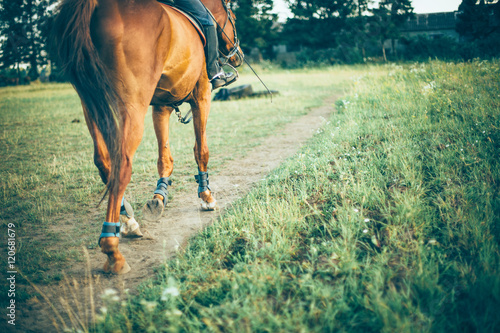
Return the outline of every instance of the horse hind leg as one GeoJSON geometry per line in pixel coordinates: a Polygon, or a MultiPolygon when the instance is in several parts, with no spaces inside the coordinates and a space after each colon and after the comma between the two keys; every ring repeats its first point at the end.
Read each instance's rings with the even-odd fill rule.
{"type": "MultiPolygon", "coordinates": [[[[94,143],[94,162],[99,172],[99,174],[104,184],[107,184],[111,170],[111,164],[109,154],[103,138],[96,125],[91,121],[87,117],[85,105],[83,105],[85,119],[90,133],[94,143]]],[[[138,223],[134,217],[134,212],[132,207],[123,196],[120,210],[121,236],[127,238],[137,238],[143,236],[138,223]]]]}
{"type": "MultiPolygon", "coordinates": [[[[114,222],[119,220],[122,200],[126,188],[130,181],[132,172],[132,163],[133,157],[141,141],[144,127],[144,116],[148,108],[144,107],[144,112],[139,112],[139,107],[130,107],[129,110],[136,110],[136,112],[122,112],[123,124],[122,138],[123,142],[122,159],[118,187],[117,191],[109,190],[108,207],[106,217],[106,221],[114,222]]],[[[109,234],[105,235],[105,228],[103,225],[103,233],[99,241],[101,247],[101,251],[106,254],[108,258],[104,266],[104,271],[108,273],[119,274],[123,274],[130,271],[130,267],[123,256],[118,249],[119,241],[118,237],[109,234]]]]}
{"type": "Polygon", "coordinates": [[[102,232],[98,242],[102,252],[108,257],[103,267],[104,273],[120,274],[124,274],[132,270],[118,248],[120,234],[123,229],[120,224],[121,216],[119,206],[120,208],[120,198],[123,198],[126,185],[130,179],[128,169],[130,168],[124,160],[122,163],[119,183],[118,194],[110,190],[109,194],[106,220],[103,224],[102,232]]]}
{"type": "Polygon", "coordinates": [[[120,274],[124,274],[130,271],[131,269],[124,257],[118,249],[120,233],[122,229],[120,225],[120,209],[119,198],[123,198],[125,190],[124,187],[123,174],[127,174],[128,165],[122,162],[121,173],[119,183],[118,193],[114,193],[114,191],[110,190],[109,194],[106,218],[105,222],[103,224],[102,232],[98,242],[102,252],[108,256],[103,268],[105,273],[120,274]]]}
{"type": "MultiPolygon", "coordinates": [[[[119,219],[121,226],[120,232],[122,237],[127,238],[138,238],[143,237],[140,227],[139,223],[136,221],[134,211],[132,207],[123,195],[121,202],[120,212],[119,219]]],[[[94,155],[94,162],[98,169],[102,180],[106,185],[109,178],[110,170],[110,165],[109,156],[107,155],[107,151],[96,145],[94,155]]]]}
{"type": "Polygon", "coordinates": [[[155,132],[158,143],[158,160],[157,165],[158,173],[160,178],[157,183],[157,187],[153,196],[153,199],[147,201],[143,209],[143,215],[145,219],[152,221],[158,221],[161,217],[168,200],[168,193],[167,188],[171,183],[169,178],[173,170],[173,158],[171,154],[169,142],[169,120],[173,109],[165,106],[154,106],[152,114],[155,132]]]}

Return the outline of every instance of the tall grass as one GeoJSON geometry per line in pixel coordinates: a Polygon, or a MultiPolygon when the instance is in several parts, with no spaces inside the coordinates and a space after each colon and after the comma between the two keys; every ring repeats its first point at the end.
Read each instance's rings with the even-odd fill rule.
{"type": "Polygon", "coordinates": [[[348,95],[337,103],[337,111],[304,149],[271,174],[218,221],[195,237],[175,258],[167,261],[154,280],[145,282],[138,295],[114,303],[113,311],[106,310],[97,322],[97,331],[232,332],[310,332],[351,331],[414,332],[499,331],[500,325],[499,220],[500,62],[476,62],[462,64],[433,63],[385,67],[386,75],[362,74],[353,78],[348,95]]]}

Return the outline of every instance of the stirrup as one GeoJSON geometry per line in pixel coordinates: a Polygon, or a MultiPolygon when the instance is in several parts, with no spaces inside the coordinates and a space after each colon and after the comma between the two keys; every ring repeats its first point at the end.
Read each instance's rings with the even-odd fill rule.
{"type": "Polygon", "coordinates": [[[212,84],[212,90],[214,90],[218,88],[226,86],[234,82],[238,77],[233,73],[232,72],[226,73],[222,71],[222,72],[213,77],[210,81],[212,84]]]}

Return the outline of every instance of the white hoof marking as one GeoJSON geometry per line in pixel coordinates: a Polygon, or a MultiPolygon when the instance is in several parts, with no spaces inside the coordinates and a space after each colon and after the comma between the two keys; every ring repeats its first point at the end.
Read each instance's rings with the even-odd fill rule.
{"type": "Polygon", "coordinates": [[[141,231],[140,230],[138,222],[137,222],[133,216],[129,218],[125,215],[121,215],[120,218],[122,221],[122,223],[120,231],[123,237],[129,237],[133,238],[138,237],[142,237],[143,235],[141,231]]]}
{"type": "Polygon", "coordinates": [[[202,210],[211,211],[215,210],[217,207],[217,202],[215,201],[208,203],[202,200],[201,202],[201,206],[202,210]]]}

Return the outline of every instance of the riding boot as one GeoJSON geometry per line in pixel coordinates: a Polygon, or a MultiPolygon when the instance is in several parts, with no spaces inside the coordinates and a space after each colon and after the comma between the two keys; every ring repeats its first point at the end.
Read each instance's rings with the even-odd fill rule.
{"type": "Polygon", "coordinates": [[[225,73],[221,67],[219,63],[218,54],[218,43],[217,30],[215,26],[203,26],[203,28],[206,39],[205,53],[206,57],[207,73],[211,83],[212,83],[212,90],[225,86],[235,81],[237,77],[234,73],[225,73]]]}

